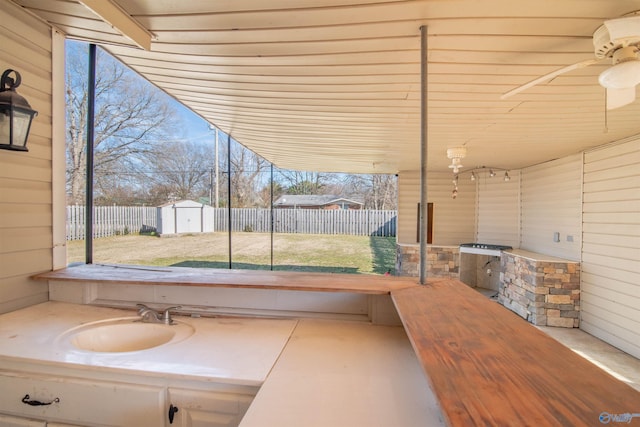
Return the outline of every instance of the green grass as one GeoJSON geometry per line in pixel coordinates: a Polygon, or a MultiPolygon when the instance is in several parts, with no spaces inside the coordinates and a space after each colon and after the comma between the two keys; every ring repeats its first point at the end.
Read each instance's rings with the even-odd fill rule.
{"type": "MultiPolygon", "coordinates": [[[[281,234],[275,234],[273,241],[273,270],[308,271],[338,273],[384,274],[388,271],[395,273],[395,238],[360,236],[281,234]]],[[[176,266],[202,268],[229,268],[229,239],[227,233],[213,233],[209,234],[196,234],[165,238],[136,235],[117,236],[93,240],[93,263],[129,264],[158,266],[176,266]]],[[[267,233],[232,233],[232,269],[271,269],[271,236],[267,233]]],[[[68,241],[67,245],[68,249],[68,262],[84,262],[84,241],[68,241]]]]}

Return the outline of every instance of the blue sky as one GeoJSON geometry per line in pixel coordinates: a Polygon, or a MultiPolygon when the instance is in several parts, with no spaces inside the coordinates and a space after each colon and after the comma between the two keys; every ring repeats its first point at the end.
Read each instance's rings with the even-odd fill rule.
{"type": "MultiPolygon", "coordinates": [[[[214,139],[214,131],[209,129],[209,123],[186,107],[171,97],[171,102],[175,107],[181,117],[181,122],[184,126],[183,132],[185,137],[193,141],[200,141],[204,142],[207,141],[213,143],[214,139]]],[[[222,132],[219,137],[222,138],[222,132]]],[[[226,134],[225,136],[225,142],[226,140],[226,134]]]]}

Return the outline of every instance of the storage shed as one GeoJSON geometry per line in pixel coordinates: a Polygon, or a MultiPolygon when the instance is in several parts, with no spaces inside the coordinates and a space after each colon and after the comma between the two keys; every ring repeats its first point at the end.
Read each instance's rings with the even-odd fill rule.
{"type": "Polygon", "coordinates": [[[159,235],[166,235],[191,233],[214,232],[214,219],[215,211],[213,207],[193,201],[186,200],[163,204],[157,208],[157,230],[159,235]]]}

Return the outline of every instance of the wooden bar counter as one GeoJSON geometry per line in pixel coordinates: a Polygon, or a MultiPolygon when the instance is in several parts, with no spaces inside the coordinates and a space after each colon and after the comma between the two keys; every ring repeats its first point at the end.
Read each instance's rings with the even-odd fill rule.
{"type": "MultiPolygon", "coordinates": [[[[640,392],[618,380],[493,301],[479,297],[478,293],[457,280],[441,280],[422,286],[392,292],[392,296],[407,333],[449,424],[455,426],[480,425],[505,426],[596,426],[616,415],[640,413],[640,392]]],[[[640,424],[640,416],[631,420],[631,425],[640,424]]]]}
{"type": "MultiPolygon", "coordinates": [[[[629,416],[631,426],[640,424],[640,401],[640,392],[615,378],[553,339],[499,304],[484,297],[456,279],[433,279],[423,286],[417,284],[416,278],[291,272],[253,271],[124,266],[85,265],[42,274],[35,279],[76,283],[115,283],[119,284],[243,288],[381,295],[390,295],[409,339],[437,399],[446,422],[454,426],[484,425],[490,426],[596,426],[629,416]]],[[[309,418],[318,409],[309,401],[309,418]]],[[[382,370],[379,375],[389,375],[382,370]]]]}
{"type": "Polygon", "coordinates": [[[388,294],[393,290],[397,290],[417,285],[417,278],[373,275],[333,274],[307,272],[252,270],[234,270],[203,268],[163,267],[128,265],[94,264],[84,264],[45,273],[34,276],[35,280],[46,280],[84,283],[91,282],[137,285],[154,285],[239,288],[353,293],[368,294],[388,294]]]}

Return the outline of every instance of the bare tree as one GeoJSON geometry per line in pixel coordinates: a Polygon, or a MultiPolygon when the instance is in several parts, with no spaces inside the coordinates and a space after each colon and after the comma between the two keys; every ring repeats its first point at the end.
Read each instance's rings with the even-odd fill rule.
{"type": "Polygon", "coordinates": [[[371,183],[371,190],[368,196],[365,200],[366,205],[371,209],[381,209],[385,210],[390,209],[397,209],[397,197],[398,193],[397,184],[397,177],[394,175],[388,175],[379,174],[375,175],[370,175],[371,183]]]}
{"type": "MultiPolygon", "coordinates": [[[[111,179],[122,171],[123,165],[143,159],[163,137],[170,134],[168,126],[169,119],[175,114],[170,106],[168,97],[102,50],[98,49],[96,77],[96,93],[94,143],[94,165],[96,188],[109,188],[108,183],[100,183],[100,179],[111,179]]],[[[87,86],[88,62],[87,45],[69,41],[67,43],[66,72],[67,134],[66,140],[67,158],[67,184],[70,203],[84,203],[85,175],[87,162],[86,137],[86,120],[88,104],[88,91],[87,86]]]]}
{"type": "Polygon", "coordinates": [[[141,194],[138,174],[134,172],[127,166],[122,163],[118,163],[113,165],[107,173],[101,173],[95,181],[94,196],[95,205],[110,205],[114,204],[123,205],[134,205],[147,204],[145,197],[141,194]]]}
{"type": "MultiPolygon", "coordinates": [[[[269,177],[268,172],[270,163],[255,153],[236,142],[233,140],[230,148],[224,143],[221,155],[224,160],[225,166],[225,171],[228,167],[227,162],[228,150],[231,149],[231,202],[233,207],[247,207],[268,206],[271,201],[263,199],[264,194],[262,191],[269,181],[269,177]]],[[[227,174],[224,174],[223,180],[227,180],[227,174]]]]}
{"type": "Polygon", "coordinates": [[[287,190],[287,194],[308,195],[324,194],[324,190],[331,182],[331,174],[305,171],[281,170],[279,173],[279,178],[287,190]]]}
{"type": "Polygon", "coordinates": [[[364,200],[366,209],[397,209],[397,179],[395,175],[386,175],[382,174],[364,175],[347,175],[344,180],[343,193],[347,196],[357,196],[356,198],[364,200]]]}
{"type": "Polygon", "coordinates": [[[208,197],[210,185],[210,173],[215,156],[213,146],[209,144],[184,141],[165,144],[162,150],[158,150],[152,155],[147,157],[146,163],[140,165],[138,176],[146,181],[149,193],[153,194],[152,198],[159,204],[172,200],[197,199],[201,197],[208,197]]]}

